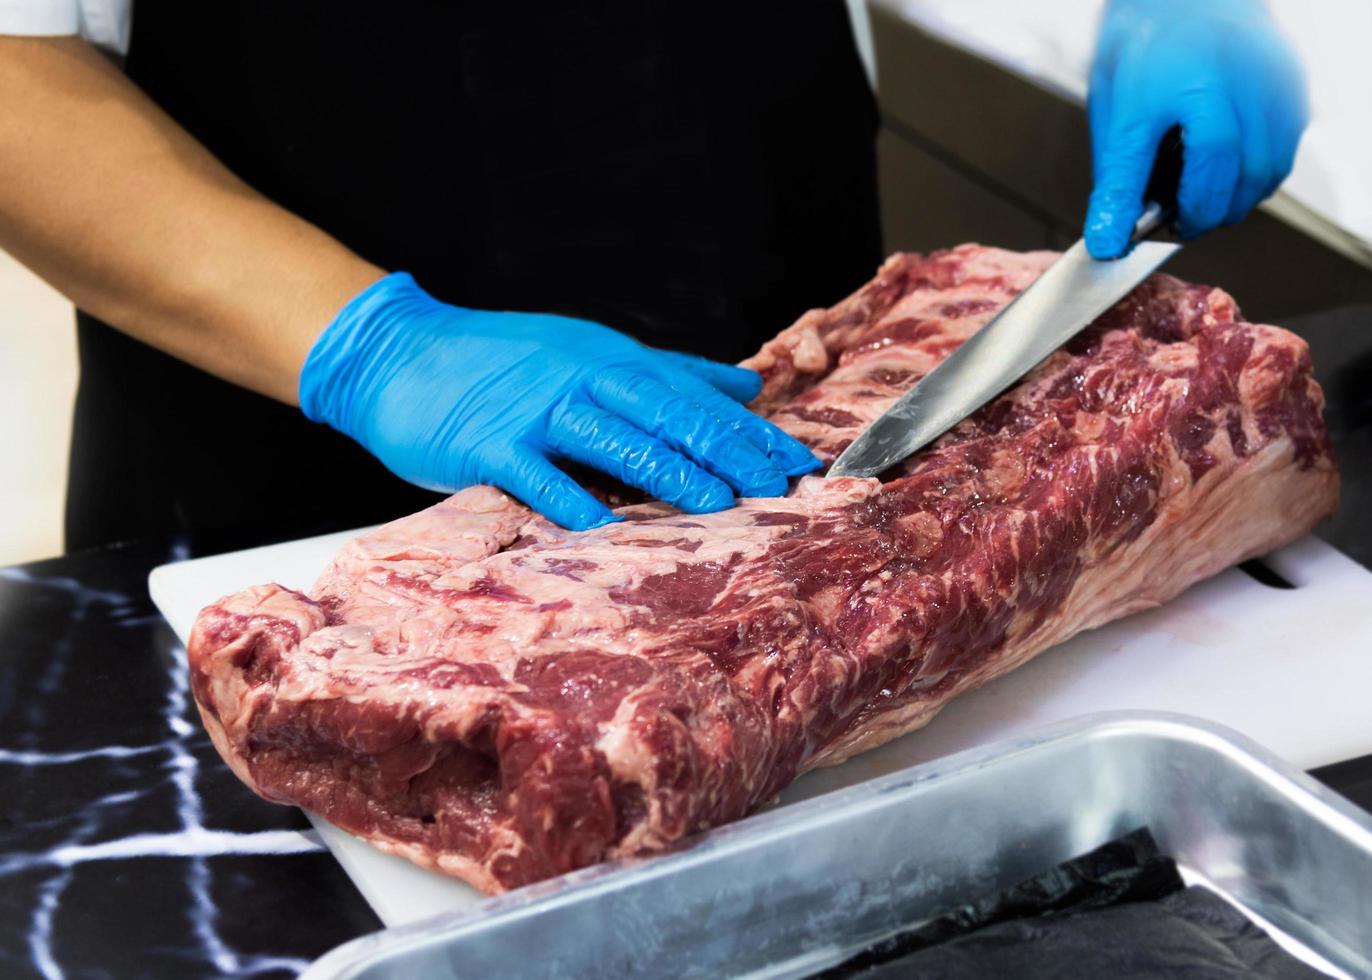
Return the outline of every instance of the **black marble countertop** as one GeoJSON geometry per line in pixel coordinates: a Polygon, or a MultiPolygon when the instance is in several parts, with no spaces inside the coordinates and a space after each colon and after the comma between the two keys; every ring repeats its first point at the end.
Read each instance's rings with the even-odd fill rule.
{"type": "Polygon", "coordinates": [[[98,550],[0,571],[0,977],[290,977],[331,948],[382,925],[298,810],[261,801],[234,777],[211,746],[189,696],[183,649],[147,595],[147,572],[171,557],[165,549],[134,546],[98,550]]]}
{"type": "MultiPolygon", "coordinates": [[[[297,810],[263,802],[231,775],[205,736],[188,692],[183,650],[147,596],[147,573],[173,556],[167,548],[131,544],[0,570],[0,977],[281,977],[297,975],[315,956],[382,925],[297,810]]],[[[1366,565],[1372,560],[1372,309],[1338,311],[1291,325],[1311,340],[1343,474],[1344,502],[1338,517],[1319,532],[1366,565]]],[[[1323,768],[1314,775],[1372,811],[1371,756],[1323,768]]]]}

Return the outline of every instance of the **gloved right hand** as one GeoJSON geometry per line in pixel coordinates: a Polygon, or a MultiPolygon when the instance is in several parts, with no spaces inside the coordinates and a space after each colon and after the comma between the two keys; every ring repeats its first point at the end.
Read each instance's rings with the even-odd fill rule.
{"type": "Polygon", "coordinates": [[[735,496],[773,496],[785,493],[789,477],[816,469],[821,464],[804,445],[742,406],[761,390],[757,373],[679,353],[658,351],[597,323],[551,315],[480,311],[447,305],[426,294],[407,273],[386,276],[352,299],[316,340],[302,368],[298,390],[304,414],[354,438],[403,479],[431,489],[452,491],[477,482],[497,485],[565,527],[578,531],[616,520],[614,514],[555,465],[558,458],[589,465],[693,514],[731,506],[735,496]]]}
{"type": "Polygon", "coordinates": [[[1092,141],[1094,182],[1084,232],[1085,244],[1094,258],[1112,259],[1126,252],[1134,225],[1144,209],[1144,195],[1160,139],[1174,124],[1181,127],[1184,163],[1177,195],[1179,231],[1188,239],[1219,225],[1236,223],[1274,191],[1291,170],[1308,115],[1303,70],[1294,51],[1281,34],[1262,0],[1110,0],[1104,14],[1092,69],[1088,105],[1092,141]]]}

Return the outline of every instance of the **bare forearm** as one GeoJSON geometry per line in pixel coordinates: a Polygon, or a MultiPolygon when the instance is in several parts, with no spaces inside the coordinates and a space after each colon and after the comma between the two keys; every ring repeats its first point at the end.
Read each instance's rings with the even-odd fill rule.
{"type": "Polygon", "coordinates": [[[0,244],[76,303],[127,333],[220,376],[283,401],[295,402],[299,368],[315,337],[349,298],[384,274],[321,231],[270,202],[238,180],[88,45],[74,38],[40,39],[0,37],[0,244]]]}

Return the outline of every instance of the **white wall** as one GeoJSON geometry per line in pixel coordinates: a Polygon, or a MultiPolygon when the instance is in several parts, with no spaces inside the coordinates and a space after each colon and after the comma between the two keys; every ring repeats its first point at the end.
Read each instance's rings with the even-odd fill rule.
{"type": "Polygon", "coordinates": [[[62,514],[73,403],[77,374],[73,310],[66,300],[4,253],[0,251],[0,566],[53,556],[62,552],[62,514]]]}

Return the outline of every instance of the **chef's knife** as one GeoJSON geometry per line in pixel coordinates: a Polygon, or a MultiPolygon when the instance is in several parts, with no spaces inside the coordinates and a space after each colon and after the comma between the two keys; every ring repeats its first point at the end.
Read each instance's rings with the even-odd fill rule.
{"type": "Polygon", "coordinates": [[[828,470],[828,476],[874,476],[919,450],[1000,394],[1140,284],[1181,247],[1175,242],[1147,240],[1147,236],[1169,223],[1175,213],[1175,190],[1180,172],[1181,145],[1176,133],[1169,133],[1158,153],[1148,191],[1149,205],[1134,228],[1131,251],[1117,260],[1101,261],[1090,258],[1083,241],[1078,241],[1040,277],[859,434],[828,470]]]}

